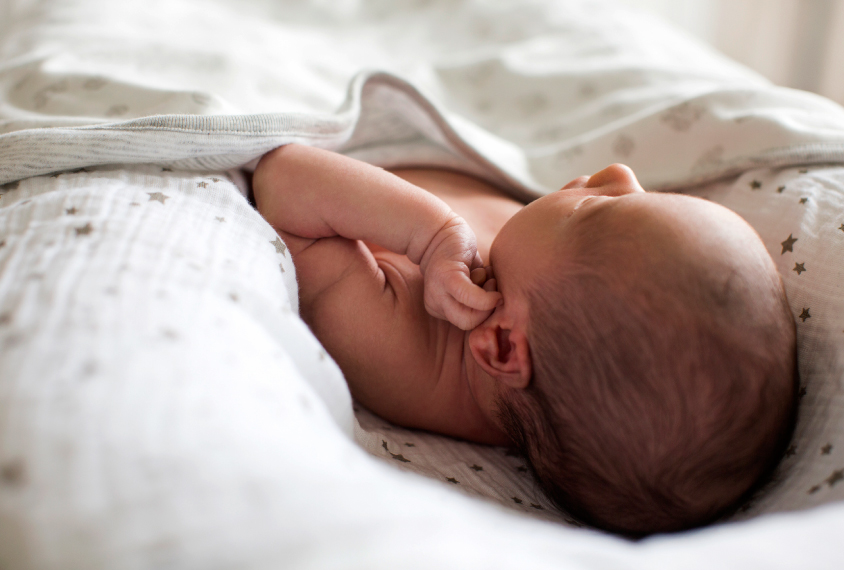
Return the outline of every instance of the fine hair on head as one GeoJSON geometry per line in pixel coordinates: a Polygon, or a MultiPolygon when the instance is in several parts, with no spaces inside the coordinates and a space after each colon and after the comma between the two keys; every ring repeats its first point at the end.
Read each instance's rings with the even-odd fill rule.
{"type": "Polygon", "coordinates": [[[633,536],[682,530],[708,523],[729,512],[773,471],[792,434],[796,411],[796,366],[794,321],[777,271],[743,270],[741,262],[709,271],[684,248],[670,246],[670,229],[646,228],[637,236],[627,225],[591,224],[594,230],[579,232],[555,254],[556,266],[551,267],[529,288],[529,341],[534,374],[524,390],[502,389],[498,395],[499,420],[519,451],[525,456],[545,494],[561,508],[594,526],[633,536]],[[661,231],[663,247],[643,253],[636,244],[651,243],[661,231]]]}

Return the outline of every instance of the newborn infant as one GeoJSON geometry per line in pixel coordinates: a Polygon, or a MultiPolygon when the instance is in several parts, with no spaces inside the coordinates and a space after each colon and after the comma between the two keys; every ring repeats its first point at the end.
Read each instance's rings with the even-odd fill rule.
{"type": "Polygon", "coordinates": [[[794,322],[776,268],[756,233],[739,216],[716,204],[690,196],[644,192],[629,167],[615,164],[590,177],[584,176],[525,206],[475,178],[446,171],[402,170],[392,173],[334,153],[292,144],[264,155],[252,180],[257,207],[285,241],[296,265],[302,317],[342,369],[355,399],[393,423],[489,444],[515,446],[524,454],[547,495],[564,509],[599,527],[633,535],[679,530],[710,522],[734,506],[773,470],[791,434],[796,403],[794,322]]]}

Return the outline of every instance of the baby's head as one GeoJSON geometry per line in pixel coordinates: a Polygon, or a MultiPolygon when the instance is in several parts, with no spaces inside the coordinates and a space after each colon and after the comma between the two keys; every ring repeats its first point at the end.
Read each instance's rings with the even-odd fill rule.
{"type": "Polygon", "coordinates": [[[472,354],[493,379],[488,386],[473,386],[473,392],[491,401],[501,426],[527,458],[548,495],[566,509],[597,526],[635,535],[683,529],[709,522],[733,506],[773,469],[790,437],[796,404],[794,323],[778,273],[759,237],[740,217],[718,205],[688,196],[643,192],[630,169],[615,164],[590,178],[583,177],[522,209],[500,232],[489,256],[505,303],[469,337],[472,354]]]}

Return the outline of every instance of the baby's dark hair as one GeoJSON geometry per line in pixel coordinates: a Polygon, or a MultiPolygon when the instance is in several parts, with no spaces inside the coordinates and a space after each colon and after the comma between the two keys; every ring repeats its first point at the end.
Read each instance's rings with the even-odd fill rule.
{"type": "Polygon", "coordinates": [[[777,272],[758,283],[758,276],[735,273],[725,280],[707,280],[705,276],[677,277],[678,267],[663,263],[644,268],[649,278],[620,279],[619,242],[586,235],[569,249],[576,253],[534,285],[529,292],[529,339],[533,369],[531,383],[526,389],[498,394],[500,423],[528,462],[547,496],[563,509],[591,525],[633,536],[680,530],[711,522],[733,508],[773,471],[790,438],[796,411],[796,366],[794,322],[777,272]]]}

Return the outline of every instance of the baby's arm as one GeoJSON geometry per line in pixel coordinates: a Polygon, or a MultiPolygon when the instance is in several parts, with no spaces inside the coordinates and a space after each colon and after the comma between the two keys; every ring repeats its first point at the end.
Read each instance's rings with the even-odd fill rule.
{"type": "Polygon", "coordinates": [[[304,238],[317,239],[338,236],[370,242],[407,257],[420,266],[424,276],[425,306],[433,316],[447,319],[455,325],[467,330],[482,322],[499,301],[500,294],[477,287],[470,279],[470,270],[483,266],[476,249],[475,235],[465,222],[437,197],[381,169],[338,154],[307,146],[287,145],[265,155],[260,161],[253,180],[256,202],[262,215],[278,230],[304,238]]]}

